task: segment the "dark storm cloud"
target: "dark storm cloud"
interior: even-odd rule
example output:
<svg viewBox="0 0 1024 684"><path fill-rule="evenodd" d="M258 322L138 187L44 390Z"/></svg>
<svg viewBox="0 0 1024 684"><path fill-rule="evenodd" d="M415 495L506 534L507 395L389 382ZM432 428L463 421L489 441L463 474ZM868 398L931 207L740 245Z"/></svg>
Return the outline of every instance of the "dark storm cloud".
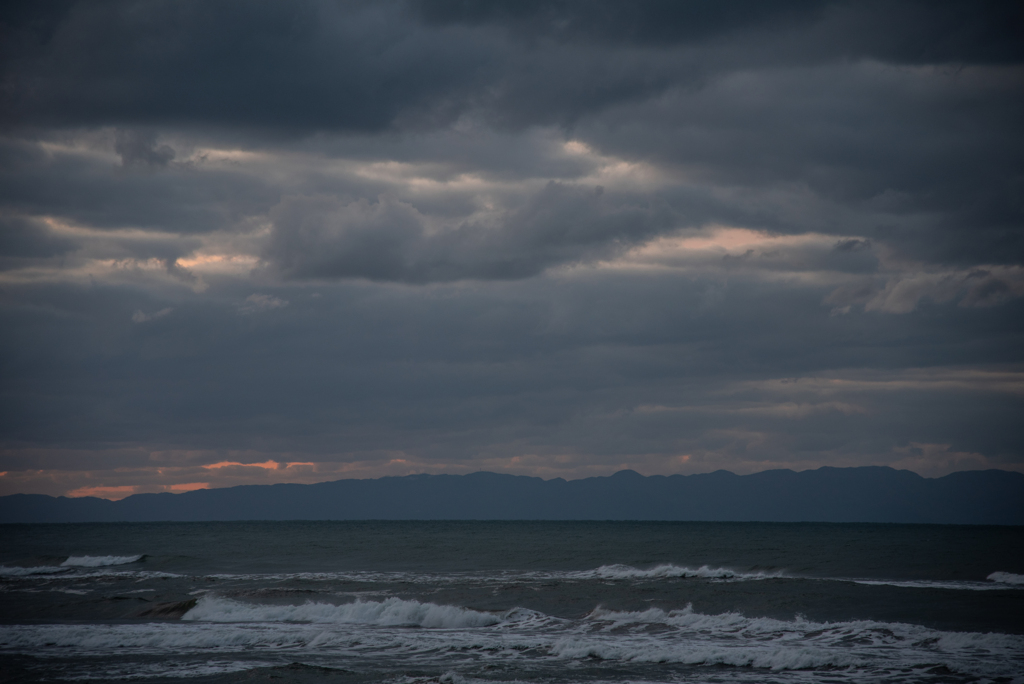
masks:
<svg viewBox="0 0 1024 684"><path fill-rule="evenodd" d="M224 1L201 3L151 2L68 3L54 6L13 2L3 16L8 48L4 80L7 121L26 125L211 124L334 130L377 130L405 122L444 123L468 108L484 106L500 119L523 125L571 119L613 103L647 96L735 64L737 57L758 63L815 62L865 58L908 64L1020 62L1021 11L1016 3L844 3L816 2L456 3L295 2L283 4ZM708 55L685 51L693 46L712 48Z"/></svg>
<svg viewBox="0 0 1024 684"><path fill-rule="evenodd" d="M498 126L564 125L602 151L683 168L707 181L767 193L782 183L806 186L814 198L835 203L830 217L811 216L806 223L766 210L755 225L778 231L831 230L880 236L903 248L908 258L961 264L1018 262L1024 255L1020 230L1024 138L1017 123L1024 117L1021 10L1016 3L846 3L842 2L732 3L433 3L107 3L69 3L60 11L13 5L5 21L11 53L3 75L8 126L123 126L114 145L125 166L163 168L176 157L174 148L156 139L155 127L251 128L254 136L304 135L313 132L427 131L472 114ZM169 205L150 214L180 213L168 226L183 232L206 229L225 219L223 197L242 190L204 183L191 216L187 187L169 199L123 194ZM24 199L54 185L60 173L47 168L50 183L31 182L22 163L8 193ZM41 200L53 208L66 196L92 197L108 205L104 191L71 186ZM858 231L835 225L835 214L852 210L887 214L861 217ZM128 205L116 221L150 225ZM727 221L733 212L720 211L704 220Z"/></svg>
<svg viewBox="0 0 1024 684"><path fill-rule="evenodd" d="M175 158L176 154L174 150L166 144L158 145L155 131L119 130L116 135L114 149L121 158L123 166L142 165L164 167Z"/></svg>
<svg viewBox="0 0 1024 684"><path fill-rule="evenodd" d="M1019 61L1024 55L1019 39L1024 13L1018 4L1010 2L977 3L960 0L949 2L832 2L817 0L788 0L770 3L747 0L724 2L675 2L671 0L646 0L630 3L590 2L586 0L469 2L460 0L422 0L411 4L427 22L440 24L485 25L507 28L517 37L534 40L541 37L563 42L668 46L673 44L706 41L731 34L809 28L816 23L832 29L844 24L848 30L828 34L832 40L800 46L805 51L813 45L817 56L867 57L897 62L918 63L958 61L983 62Z"/></svg>
<svg viewBox="0 0 1024 684"><path fill-rule="evenodd" d="M0 491L72 491L85 486L246 483L245 463L262 478L310 478L484 469L573 477L633 466L647 473L893 463L935 475L967 467L1024 467L1020 430L1024 285L1024 47L1021 5L1009 2L328 2L217 2L5 3L0 19Z"/></svg>
<svg viewBox="0 0 1024 684"><path fill-rule="evenodd" d="M272 212L274 229L264 258L289 278L359 278L407 282L440 282L468 279L512 279L535 275L552 265L600 255L609 255L674 224L671 210L646 198L608 201L602 188L570 187L552 182L523 206L502 216L491 226L465 224L431 234L425 224L425 217L410 205L380 197L375 203L362 200L345 205L332 198L288 198Z"/></svg>
<svg viewBox="0 0 1024 684"><path fill-rule="evenodd" d="M579 128L579 134L610 153L678 165L713 184L770 192L805 190L803 216L765 211L762 226L787 232L813 230L857 232L890 241L912 258L966 264L989 261L1002 263L1019 262L1024 256L1021 230L1024 214L1019 200L1024 183L1020 161L1024 156L1024 136L1013 122L1024 119L1024 73L1019 69L954 73L932 70L901 70L870 63L824 68L738 73L696 92L677 92L653 101L620 107ZM807 212L819 201L830 203L827 216ZM854 227L842 218L858 212Z"/></svg>
<svg viewBox="0 0 1024 684"><path fill-rule="evenodd" d="M54 234L52 230L40 221L16 216L0 217L0 255L9 258L43 258L57 256L71 251L79 247L74 241Z"/></svg>
<svg viewBox="0 0 1024 684"><path fill-rule="evenodd" d="M283 450L329 460L338 451L400 450L419 457L471 463L479 454L580 453L611 464L632 454L706 453L709 461L731 455L746 461L819 461L823 450L876 455L909 441L952 445L953 451L974 451L1009 460L1019 451L1019 435L1005 429L1020 406L1020 389L994 393L983 381L966 391L946 386L942 370L906 377L900 369L928 361L955 368L982 355L991 363L1015 361L1023 316L986 330L984 311L958 309L949 328L930 314L892 319L821 316L818 300L775 286L732 284L715 307L703 306L703 285L678 278L621 277L595 282L524 281L511 290L382 290L353 285L325 298L294 290L277 290L271 295L290 303L243 316L233 312L238 303L192 298L176 302L174 311L141 325L130 320L132 310L161 311L166 304L113 288L83 294L75 288L21 291L5 313L18 335L5 334L4 432L9 444L152 444L155 448ZM829 368L888 368L866 375L848 389L828 383ZM768 379L810 377L809 384L764 386ZM43 453L33 467L57 467ZM98 454L93 467L108 465Z"/></svg>
<svg viewBox="0 0 1024 684"><path fill-rule="evenodd" d="M822 2L801 0L771 3L751 2L699 2L683 3L659 0L630 3L596 3L581 1L464 2L460 0L423 0L410 3L423 19L434 24L490 25L508 28L517 36L533 38L544 37L562 41L573 41L664 45L684 41L698 40L748 27L783 23L804 17L824 6Z"/></svg>
<svg viewBox="0 0 1024 684"><path fill-rule="evenodd" d="M255 126L375 130L386 126L405 109L445 109L444 99L457 94L491 58L488 50L471 35L428 35L401 19L401 8L394 3L226 3L129 2L75 3L56 21L50 13L44 29L37 28L30 11L14 17L6 28L16 53L7 63L5 78L9 120L28 125L70 125L206 123Z"/></svg>
<svg viewBox="0 0 1024 684"><path fill-rule="evenodd" d="M117 159L65 149L47 149L34 140L0 139L0 201L10 210L25 214L58 216L75 223L104 229L133 228L161 230L179 233L201 233L224 228L252 213L273 206L278 199L262 180L209 170L201 174L188 165L171 163L176 153L167 144L156 142L151 133L116 131L112 146Z"/></svg>

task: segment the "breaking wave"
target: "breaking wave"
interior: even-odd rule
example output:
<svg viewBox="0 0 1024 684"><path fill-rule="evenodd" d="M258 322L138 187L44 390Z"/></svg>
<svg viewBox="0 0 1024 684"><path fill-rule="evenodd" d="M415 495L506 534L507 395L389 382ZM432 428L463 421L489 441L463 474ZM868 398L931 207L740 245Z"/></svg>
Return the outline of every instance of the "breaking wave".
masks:
<svg viewBox="0 0 1024 684"><path fill-rule="evenodd" d="M936 659L952 670L979 672L969 655L978 652L1012 654L1011 660L1024 654L1024 638L1014 635L987 633L943 632L917 625L871 621L815 622L800 618L790 621L731 613L709 615L696 612L689 606L680 610L666 611L654 608L636 612L612 611L597 607L587 618L609 633L655 625L672 628L672 634L686 634L686 640L658 640L645 649L632 648L628 641L590 644L577 640L564 641L558 646L560 654L573 657L595 657L643 662L677 662L691 664L717 664L777 669L800 669L822 667L858 667L878 660L879 648L898 654L903 666L934 664Z"/></svg>
<svg viewBox="0 0 1024 684"><path fill-rule="evenodd" d="M493 614L458 607L391 598L381 602L361 601L340 605L310 602L300 605L270 605L250 604L217 597L204 597L181 619L192 621L219 622L288 622L311 623L355 623L394 626L416 626L428 628L460 628L490 626L502 620Z"/></svg>
<svg viewBox="0 0 1024 684"><path fill-rule="evenodd" d="M746 617L738 613L702 614L689 607L679 610L613 611L598 607L581 620L563 620L519 607L501 616L464 608L396 599L345 604L257 605L206 596L179 622L97 625L0 625L0 652L87 654L92 657L128 651L170 657L206 652L239 653L270 649L314 656L326 664L353 663L352 659L416 655L440 666L491 659L505 663L546 661L557 668L560 661L601 660L628 663L670 663L758 668L764 670L846 670L879 679L872 674L942 666L953 672L990 677L1012 676L1024 653L1024 637L1016 635L944 632L910 624L869 621L823 622ZM441 629L403 629L410 626L445 628ZM383 629L367 629L366 624L378 625Z"/></svg>
<svg viewBox="0 0 1024 684"><path fill-rule="evenodd" d="M1016 585L1024 585L1024 575L998 571L990 574L986 579L998 583Z"/></svg>
<svg viewBox="0 0 1024 684"><path fill-rule="evenodd" d="M136 555L132 556L72 556L67 558L61 565L63 567L102 567L122 565L134 563L143 559L145 555Z"/></svg>
<svg viewBox="0 0 1024 684"><path fill-rule="evenodd" d="M990 633L942 632L914 624L882 622L868 620L829 622L817 622L798 617L792 621L763 617L748 617L736 612L706 614L694 611L689 604L686 608L668 611L656 608L633 612L609 610L599 607L586 616L586 620L600 624L608 630L630 625L660 625L691 633L707 635L731 635L759 639L792 639L796 637L819 643L840 643L855 638L861 645L873 640L891 645L900 642L963 646L969 643L974 646L1008 644L1024 647L1024 637Z"/></svg>

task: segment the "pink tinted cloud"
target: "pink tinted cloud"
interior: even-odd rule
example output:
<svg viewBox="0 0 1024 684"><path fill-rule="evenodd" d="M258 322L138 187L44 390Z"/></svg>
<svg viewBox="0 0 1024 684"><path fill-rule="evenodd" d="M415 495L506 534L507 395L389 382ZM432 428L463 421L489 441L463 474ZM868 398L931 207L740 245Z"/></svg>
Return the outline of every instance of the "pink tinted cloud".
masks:
<svg viewBox="0 0 1024 684"><path fill-rule="evenodd" d="M280 470L290 468L296 466L316 466L311 462L280 462L272 460L268 460L261 463L243 463L235 461L223 461L211 464L200 466L205 469L218 469L230 467L254 467L269 470Z"/></svg>
<svg viewBox="0 0 1024 684"><path fill-rule="evenodd" d="M77 488L66 493L65 495L72 498L89 497L94 497L112 500L119 500L137 493L153 491L154 487L149 487L134 485L97 485ZM210 483L200 482L191 482L166 485L159 485L155 487L156 491L162 491L178 493L210 488Z"/></svg>
<svg viewBox="0 0 1024 684"><path fill-rule="evenodd" d="M205 469L219 469L229 467L256 467L271 470L280 469L281 463L272 460L268 460L262 463L244 463L233 461L223 461L211 464L200 466Z"/></svg>
<svg viewBox="0 0 1024 684"><path fill-rule="evenodd" d="M120 500L135 493L136 486L99 486L83 487L67 492L66 496L73 498L86 497L95 497L113 500Z"/></svg>
<svg viewBox="0 0 1024 684"><path fill-rule="evenodd" d="M170 485L166 487L167 491L178 493L210 488L210 483L196 482L191 483L183 483Z"/></svg>

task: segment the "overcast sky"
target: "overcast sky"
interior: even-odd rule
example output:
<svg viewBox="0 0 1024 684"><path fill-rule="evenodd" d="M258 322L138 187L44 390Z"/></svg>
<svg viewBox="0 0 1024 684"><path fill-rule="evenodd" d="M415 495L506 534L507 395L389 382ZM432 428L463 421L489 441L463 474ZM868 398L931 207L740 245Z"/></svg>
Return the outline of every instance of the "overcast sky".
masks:
<svg viewBox="0 0 1024 684"><path fill-rule="evenodd" d="M1024 469L1024 10L1018 2L675 2L367 2L8 2L0 10L0 492L106 496L245 484L481 470L574 479L632 468L646 475L884 464L932 476L976 468Z"/></svg>

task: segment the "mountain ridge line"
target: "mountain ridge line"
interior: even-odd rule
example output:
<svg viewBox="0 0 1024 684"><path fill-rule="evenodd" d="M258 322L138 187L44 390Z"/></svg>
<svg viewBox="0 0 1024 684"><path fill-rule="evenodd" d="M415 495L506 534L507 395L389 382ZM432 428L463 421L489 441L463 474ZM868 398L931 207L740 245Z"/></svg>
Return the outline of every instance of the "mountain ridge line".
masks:
<svg viewBox="0 0 1024 684"><path fill-rule="evenodd" d="M17 494L0 497L0 523L132 522L258 520L656 520L808 522L869 522L1024 525L1024 473L998 470L961 471L933 479L880 465L848 468L824 467L807 471L771 470L741 476L724 470L692 475L643 475L627 469L611 475L568 480L481 471L464 475L424 474L363 479L345 479L309 484L287 483L243 485L178 493L141 493L116 501L90 497L71 498L34 494Z"/></svg>

